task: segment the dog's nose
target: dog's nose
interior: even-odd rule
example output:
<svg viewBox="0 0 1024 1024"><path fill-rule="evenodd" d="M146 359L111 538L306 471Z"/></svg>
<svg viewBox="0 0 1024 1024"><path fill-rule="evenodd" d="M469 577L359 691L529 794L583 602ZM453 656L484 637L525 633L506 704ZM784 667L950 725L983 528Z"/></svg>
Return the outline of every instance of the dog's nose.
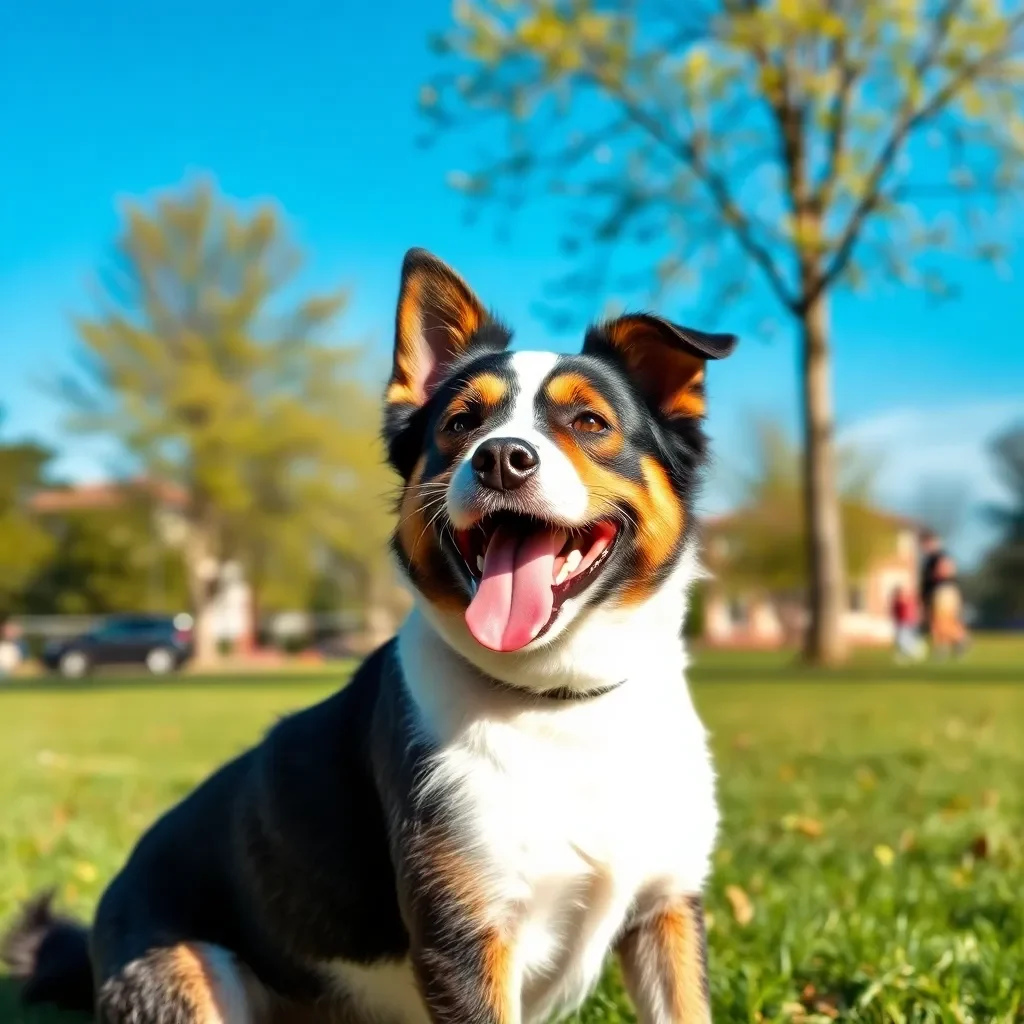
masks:
<svg viewBox="0 0 1024 1024"><path fill-rule="evenodd" d="M480 484L492 490L509 491L519 488L538 470L539 456L535 448L526 441L512 438L492 438L482 443L475 452L471 460L471 466Z"/></svg>

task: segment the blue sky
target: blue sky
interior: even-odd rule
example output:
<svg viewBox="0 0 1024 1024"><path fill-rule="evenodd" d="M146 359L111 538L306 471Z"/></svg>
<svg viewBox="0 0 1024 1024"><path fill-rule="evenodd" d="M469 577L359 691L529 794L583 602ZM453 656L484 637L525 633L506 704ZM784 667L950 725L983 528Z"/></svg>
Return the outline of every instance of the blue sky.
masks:
<svg viewBox="0 0 1024 1024"><path fill-rule="evenodd" d="M459 267L486 300L515 325L522 346L570 348L577 338L553 335L530 311L546 282L567 268L557 250L558 224L549 207L527 209L517 216L511 239L499 242L489 223L465 224L463 202L445 186L445 172L469 163L470 140L426 152L415 146L417 88L437 66L425 42L448 18L448 5L434 0L393 0L385 4L212 0L142 5L135 0L38 0L0 5L0 115L4 157L0 167L0 400L7 410L6 436L34 434L61 445L63 472L80 478L102 476L110 462L103 446L61 433L58 409L37 386L67 364L74 342L68 314L88 309L87 276L102 261L117 228L116 199L176 184L191 172L210 171L227 194L245 199L272 195L284 207L310 257L310 285L349 285L353 298L344 331L371 343L383 359L389 345L399 262L409 245L424 245ZM958 480L979 501L999 495L983 451L987 437L1014 418L1024 417L1023 258L1016 256L1010 278L967 263L955 267L962 294L958 301L935 306L919 295L886 293L871 299L842 298L835 304L836 400L840 431L880 459L880 497L892 506L906 505L924 477ZM796 400L796 349L786 332L770 340L747 333L735 358L713 369L711 423L720 467L705 502L710 509L728 504L728 470L743 463L750 416L769 413L793 420ZM962 552L970 557L985 539L976 526L959 539ZM748 328L751 311L738 310L721 325ZM666 312L685 320L685 311L670 306Z"/></svg>

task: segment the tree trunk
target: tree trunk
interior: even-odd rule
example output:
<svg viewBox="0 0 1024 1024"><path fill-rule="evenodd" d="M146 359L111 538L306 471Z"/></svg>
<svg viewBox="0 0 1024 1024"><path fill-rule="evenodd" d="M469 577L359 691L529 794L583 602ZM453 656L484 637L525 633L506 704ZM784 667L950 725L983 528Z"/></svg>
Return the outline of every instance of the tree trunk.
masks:
<svg viewBox="0 0 1024 1024"><path fill-rule="evenodd" d="M829 344L829 319L826 294L822 291L802 313L802 385L804 444L804 501L807 549L809 622L804 642L804 658L812 664L829 665L841 662L846 657L846 643L841 624L846 602L845 561L836 469Z"/></svg>
<svg viewBox="0 0 1024 1024"><path fill-rule="evenodd" d="M191 523L185 543L186 568L193 615L193 663L200 668L210 667L220 661L220 654L213 616L219 566L214 554L211 532L199 524Z"/></svg>

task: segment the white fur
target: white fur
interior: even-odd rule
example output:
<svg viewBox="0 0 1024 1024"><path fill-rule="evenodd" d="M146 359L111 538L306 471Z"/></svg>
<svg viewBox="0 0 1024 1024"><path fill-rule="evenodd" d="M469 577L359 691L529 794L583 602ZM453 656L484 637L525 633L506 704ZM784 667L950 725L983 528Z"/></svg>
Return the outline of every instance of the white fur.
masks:
<svg viewBox="0 0 1024 1024"><path fill-rule="evenodd" d="M620 625L615 638L631 652L632 669L621 686L596 700L553 704L496 688L444 641L420 612L414 612L398 636L404 677L420 714L420 727L440 748L424 788L442 790L476 857L479 877L488 893L493 922L511 933L523 1021L541 1021L554 1012L576 1008L597 982L605 958L631 912L642 913L670 895L698 892L704 882L717 824L713 776L704 733L685 686L679 624L656 644L641 625L644 615L637 610L633 622Z"/></svg>
<svg viewBox="0 0 1024 1024"><path fill-rule="evenodd" d="M473 523L472 498L477 486L470 462L475 452L485 441L496 437L515 438L527 441L535 447L539 456L539 468L532 484L539 500L536 509L537 516L569 524L582 523L588 503L587 491L571 462L561 449L538 429L536 420L535 399L554 368L558 358L554 353L538 351L513 353L510 363L517 382L517 392L510 416L478 439L467 451L452 477L448 490L448 515L458 529Z"/></svg>

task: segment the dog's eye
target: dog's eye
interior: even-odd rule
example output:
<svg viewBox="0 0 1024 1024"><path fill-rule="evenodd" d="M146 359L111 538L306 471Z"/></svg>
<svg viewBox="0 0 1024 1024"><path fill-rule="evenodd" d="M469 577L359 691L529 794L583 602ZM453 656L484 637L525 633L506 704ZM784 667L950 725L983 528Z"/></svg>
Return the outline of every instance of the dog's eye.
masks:
<svg viewBox="0 0 1024 1024"><path fill-rule="evenodd" d="M608 425L606 421L598 415L591 412L584 412L577 416L572 423L572 428L578 432L601 432L608 429Z"/></svg>
<svg viewBox="0 0 1024 1024"><path fill-rule="evenodd" d="M461 434L469 431L480 425L479 415L470 412L463 412L453 415L447 422L444 428L447 433Z"/></svg>

